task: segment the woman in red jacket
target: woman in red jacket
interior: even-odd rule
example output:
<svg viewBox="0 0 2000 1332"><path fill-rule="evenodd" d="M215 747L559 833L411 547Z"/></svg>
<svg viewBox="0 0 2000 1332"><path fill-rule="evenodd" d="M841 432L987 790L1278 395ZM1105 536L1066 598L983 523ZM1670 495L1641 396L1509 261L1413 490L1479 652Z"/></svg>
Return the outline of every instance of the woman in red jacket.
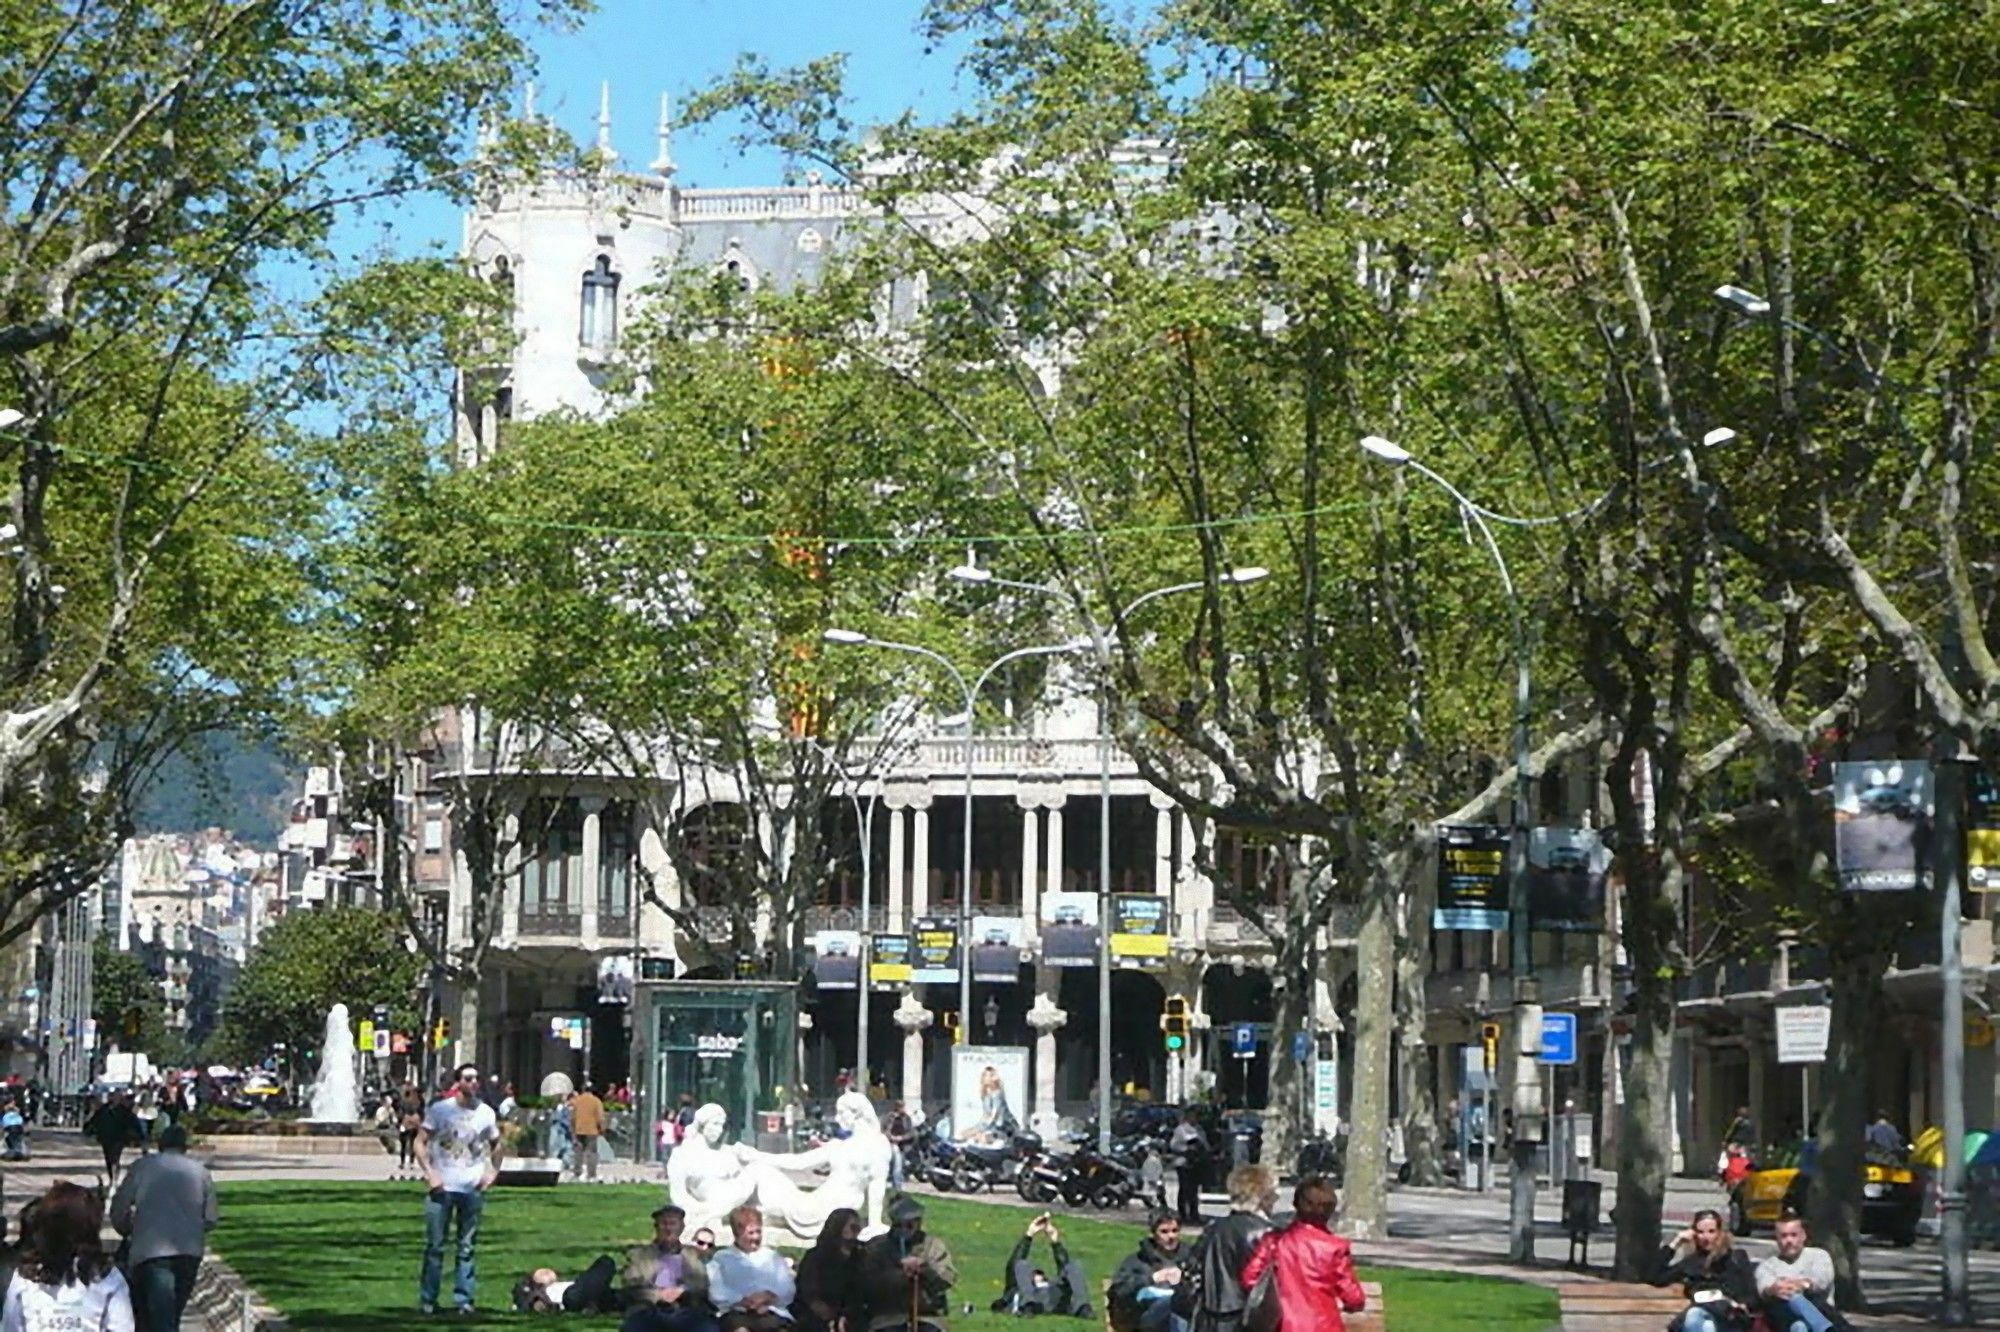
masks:
<svg viewBox="0 0 2000 1332"><path fill-rule="evenodd" d="M1267 1269L1275 1266L1283 1332L1346 1332L1342 1312L1360 1312L1365 1306L1364 1292L1357 1278L1348 1241L1332 1234L1328 1228L1338 1203L1334 1187L1323 1175L1304 1178L1295 1189L1293 1200L1295 1215L1291 1225L1270 1231L1258 1241L1241 1273L1244 1290L1250 1291Z"/></svg>

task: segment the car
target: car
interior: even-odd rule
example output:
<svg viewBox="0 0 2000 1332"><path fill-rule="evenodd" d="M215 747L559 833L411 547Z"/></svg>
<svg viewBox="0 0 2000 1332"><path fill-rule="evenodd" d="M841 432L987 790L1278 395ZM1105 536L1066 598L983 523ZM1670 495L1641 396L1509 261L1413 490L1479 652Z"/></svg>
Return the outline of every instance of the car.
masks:
<svg viewBox="0 0 2000 1332"><path fill-rule="evenodd" d="M1813 1181L1812 1152L1796 1148L1772 1154L1754 1165L1729 1192L1729 1226L1734 1235L1745 1236L1757 1228L1772 1227L1786 1213L1805 1215ZM1906 1160L1871 1155L1865 1167L1861 1216L1861 1233L1886 1237L1899 1248L1914 1244L1923 1212L1923 1185Z"/></svg>

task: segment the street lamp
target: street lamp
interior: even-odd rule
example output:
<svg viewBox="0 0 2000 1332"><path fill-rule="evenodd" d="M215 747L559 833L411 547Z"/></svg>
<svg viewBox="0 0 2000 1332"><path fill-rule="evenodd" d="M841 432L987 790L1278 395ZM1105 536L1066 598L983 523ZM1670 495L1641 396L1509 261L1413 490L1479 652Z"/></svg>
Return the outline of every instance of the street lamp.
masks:
<svg viewBox="0 0 2000 1332"><path fill-rule="evenodd" d="M1510 1255L1515 1262L1533 1263L1535 1172L1532 1127L1540 1121L1538 1098L1541 1084L1534 1064L1539 1048L1542 1014L1534 969L1528 916L1527 867L1531 796L1530 751L1531 684L1529 647L1522 608L1510 571L1487 520L1489 512L1470 500L1447 479L1416 459L1408 450L1376 434L1359 440L1362 450L1382 462L1416 471L1443 489L1477 527L1497 567L1510 611L1515 658L1514 739L1516 778L1514 804L1514 858L1508 891L1512 973L1514 978L1513 1019L1515 1027L1514 1130L1510 1203Z"/></svg>
<svg viewBox="0 0 2000 1332"><path fill-rule="evenodd" d="M1110 771L1112 742L1108 674L1100 678L1098 693L1099 795L1099 913L1100 937L1098 979L1098 1151L1108 1154L1111 1144L1111 1128L1110 939L1112 932L1110 881L1111 807ZM1045 585L1001 578L969 562L950 571L950 576L961 581L1054 595L1059 590ZM1148 602L1169 595L1201 589L1207 584L1195 580L1157 588L1139 596L1122 610L1112 623L1122 623ZM1259 566L1248 566L1224 571L1218 581L1235 585L1248 585L1269 577L1269 569ZM1094 623L1090 627L1090 640L1102 673L1108 669L1110 631Z"/></svg>
<svg viewBox="0 0 2000 1332"><path fill-rule="evenodd" d="M994 659L971 684L946 656L920 645L882 639L851 629L829 628L822 633L825 641L839 645L867 646L919 656L943 668L958 686L964 702L965 742L964 746L963 839L958 927L957 931L960 975L959 1044L969 1044L971 1009L971 973L968 940L971 899L975 720L977 697L997 670L1009 663L1029 657L1061 654L1089 647L1089 640L1073 640L1012 650Z"/></svg>

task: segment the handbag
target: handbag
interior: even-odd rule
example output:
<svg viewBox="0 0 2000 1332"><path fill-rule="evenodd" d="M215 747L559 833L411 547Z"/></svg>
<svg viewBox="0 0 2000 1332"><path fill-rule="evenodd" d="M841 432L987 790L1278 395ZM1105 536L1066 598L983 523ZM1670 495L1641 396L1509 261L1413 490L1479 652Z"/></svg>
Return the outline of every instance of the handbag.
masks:
<svg viewBox="0 0 2000 1332"><path fill-rule="evenodd" d="M1247 1295L1241 1318L1242 1332L1279 1332L1281 1325L1281 1310L1276 1278L1277 1267L1274 1260L1260 1276Z"/></svg>

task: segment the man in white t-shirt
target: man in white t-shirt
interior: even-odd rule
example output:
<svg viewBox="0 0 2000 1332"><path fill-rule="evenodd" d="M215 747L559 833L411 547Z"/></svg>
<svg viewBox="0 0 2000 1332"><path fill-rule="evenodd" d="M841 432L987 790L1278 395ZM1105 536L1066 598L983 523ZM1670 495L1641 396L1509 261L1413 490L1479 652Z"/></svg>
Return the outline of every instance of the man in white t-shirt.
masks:
<svg viewBox="0 0 2000 1332"><path fill-rule="evenodd" d="M497 1177L498 1124L493 1109L480 1099L480 1076L475 1064L459 1066L453 1093L434 1102L425 1114L415 1144L416 1158L429 1190L425 1208L425 1245L420 1280L420 1312L435 1313L441 1280L443 1251L448 1228L454 1215L457 1219L457 1268L453 1299L461 1313L474 1308L476 1279L475 1244L487 1190Z"/></svg>

